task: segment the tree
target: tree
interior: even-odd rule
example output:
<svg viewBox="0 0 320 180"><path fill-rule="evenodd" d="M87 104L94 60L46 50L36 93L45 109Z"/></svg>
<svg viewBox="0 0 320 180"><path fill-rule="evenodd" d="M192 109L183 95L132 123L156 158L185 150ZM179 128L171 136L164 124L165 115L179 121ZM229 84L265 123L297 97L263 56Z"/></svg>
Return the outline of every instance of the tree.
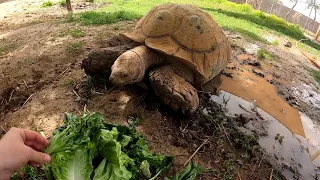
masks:
<svg viewBox="0 0 320 180"><path fill-rule="evenodd" d="M254 9L261 9L261 7L263 0L249 0L249 2L248 3L252 5Z"/></svg>
<svg viewBox="0 0 320 180"><path fill-rule="evenodd" d="M66 0L66 4L68 12L70 13L74 12L72 11L71 0Z"/></svg>
<svg viewBox="0 0 320 180"><path fill-rule="evenodd" d="M320 34L320 26L319 24L318 29L315 35L315 40L317 40Z"/></svg>
<svg viewBox="0 0 320 180"><path fill-rule="evenodd" d="M320 4L316 4L314 7L314 16L312 30L315 28L317 13L317 12L320 8Z"/></svg>
<svg viewBox="0 0 320 180"><path fill-rule="evenodd" d="M272 9L273 11L274 5L275 3L279 3L281 1L279 0L272 0L272 3L271 8L269 14L272 14Z"/></svg>
<svg viewBox="0 0 320 180"><path fill-rule="evenodd" d="M301 17L301 13L297 12L295 12L295 13L292 17L294 23L299 24L300 19Z"/></svg>
<svg viewBox="0 0 320 180"><path fill-rule="evenodd" d="M286 21L289 15L293 10L296 6L298 2L298 0L291 0L289 1L294 2L294 4L288 13L286 14L285 19Z"/></svg>
<svg viewBox="0 0 320 180"><path fill-rule="evenodd" d="M306 31L308 23L313 9L315 4L315 0L309 0L307 1L307 5L306 9L310 9L310 11L306 22L304 28Z"/></svg>

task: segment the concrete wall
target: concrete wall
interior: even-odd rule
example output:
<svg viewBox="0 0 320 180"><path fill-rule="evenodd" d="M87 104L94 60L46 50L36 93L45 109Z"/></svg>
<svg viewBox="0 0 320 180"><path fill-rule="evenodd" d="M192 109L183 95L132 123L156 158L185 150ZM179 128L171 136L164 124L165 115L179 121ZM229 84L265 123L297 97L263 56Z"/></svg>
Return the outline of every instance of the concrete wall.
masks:
<svg viewBox="0 0 320 180"><path fill-rule="evenodd" d="M312 19L298 12L294 10L289 14L287 21L292 22L290 23L298 24L302 27L304 27L306 23L307 19L308 20L308 24L307 29L315 34L319 26L319 24L316 20L315 24ZM286 15L290 10L290 8L278 3L274 3L273 11L271 13L277 15L277 16L283 18L284 20ZM260 11L261 10L265 12L270 13L270 10L272 5L272 0L262 0L261 7ZM257 7L257 2L260 0L248 0L248 3L254 7L256 9L260 7ZM247 2L244 0L230 0L233 1L233 2L241 4ZM313 12L311 15L311 16L313 19L314 14ZM308 12L311 10L307 10Z"/></svg>

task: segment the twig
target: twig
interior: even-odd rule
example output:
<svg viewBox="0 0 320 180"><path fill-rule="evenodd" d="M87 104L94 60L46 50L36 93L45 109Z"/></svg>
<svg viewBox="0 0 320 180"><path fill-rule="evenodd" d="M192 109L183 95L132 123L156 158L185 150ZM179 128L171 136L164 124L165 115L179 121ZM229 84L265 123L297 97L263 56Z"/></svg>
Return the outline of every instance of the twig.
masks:
<svg viewBox="0 0 320 180"><path fill-rule="evenodd" d="M98 92L94 90L91 89L91 91L93 94L104 95L104 93Z"/></svg>
<svg viewBox="0 0 320 180"><path fill-rule="evenodd" d="M87 105L85 103L84 108L84 114L86 112L90 114L92 113L87 109Z"/></svg>
<svg viewBox="0 0 320 180"><path fill-rule="evenodd" d="M237 171L237 173L239 180L241 180L241 177L238 171L239 170L235 170Z"/></svg>
<svg viewBox="0 0 320 180"><path fill-rule="evenodd" d="M252 113L250 111L245 108L245 107L240 104L238 104L240 108L247 112Z"/></svg>
<svg viewBox="0 0 320 180"><path fill-rule="evenodd" d="M183 167L185 167L189 162L195 155L200 149L208 140L207 138L197 149L190 157L185 163Z"/></svg>
<svg viewBox="0 0 320 180"><path fill-rule="evenodd" d="M81 98L77 93L75 90L72 90L75 95L79 98L81 99Z"/></svg>
<svg viewBox="0 0 320 180"><path fill-rule="evenodd" d="M67 67L63 72L59 74L59 76L63 75L70 67Z"/></svg>
<svg viewBox="0 0 320 180"><path fill-rule="evenodd" d="M8 132L1 126L1 129L6 133Z"/></svg>
<svg viewBox="0 0 320 180"><path fill-rule="evenodd" d="M35 93L31 94L23 104L21 107L25 105L30 99L34 94Z"/></svg>
<svg viewBox="0 0 320 180"><path fill-rule="evenodd" d="M229 138L229 137L222 123L221 122L221 126L226 137L232 147L233 147L233 145L230 139Z"/></svg>
<svg viewBox="0 0 320 180"><path fill-rule="evenodd" d="M275 169L272 169L269 180L272 180L273 174L273 170Z"/></svg>
<svg viewBox="0 0 320 180"><path fill-rule="evenodd" d="M114 86L108 90L107 93L108 93L113 90L116 86Z"/></svg>
<svg viewBox="0 0 320 180"><path fill-rule="evenodd" d="M23 80L24 84L25 85L28 90L29 88L25 80Z"/></svg>
<svg viewBox="0 0 320 180"><path fill-rule="evenodd" d="M264 153L259 163L257 168L259 168L264 157Z"/></svg>
<svg viewBox="0 0 320 180"><path fill-rule="evenodd" d="M14 90L15 89L13 89L10 94L10 96L8 100L8 103L11 101Z"/></svg>
<svg viewBox="0 0 320 180"><path fill-rule="evenodd" d="M264 153L260 160L257 168L259 168L264 157ZM251 172L250 175L251 177L251 174L255 171L256 167L256 163L254 166L255 167L253 167Z"/></svg>
<svg viewBox="0 0 320 180"><path fill-rule="evenodd" d="M43 99L46 97L47 93L48 92L46 92L43 97ZM55 85L53 83L49 88L51 88Z"/></svg>

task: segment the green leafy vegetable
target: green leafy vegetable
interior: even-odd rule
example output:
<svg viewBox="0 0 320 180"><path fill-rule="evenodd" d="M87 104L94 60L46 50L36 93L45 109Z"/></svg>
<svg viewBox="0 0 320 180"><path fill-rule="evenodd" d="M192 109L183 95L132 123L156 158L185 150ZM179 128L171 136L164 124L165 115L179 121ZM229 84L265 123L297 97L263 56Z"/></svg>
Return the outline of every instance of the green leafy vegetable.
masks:
<svg viewBox="0 0 320 180"><path fill-rule="evenodd" d="M151 175L152 177L149 167L150 169L150 165L147 160L145 160L141 163L140 168L142 171L144 175L145 176L149 178L151 178Z"/></svg>
<svg viewBox="0 0 320 180"><path fill-rule="evenodd" d="M171 178L167 178L164 180L195 180L196 177L200 175L200 173L204 170L201 167L197 166L191 161L190 161L187 167L183 169L180 173L175 176Z"/></svg>
<svg viewBox="0 0 320 180"><path fill-rule="evenodd" d="M149 147L142 135L138 134L132 125L129 127L103 123L102 115L98 113L94 113L90 115L85 114L80 118L71 114L67 114L64 121L64 125L56 129L48 147L45 152L52 156L52 160L50 164L45 167L45 171L47 179L66 180L130 180L139 179L143 176L149 178L154 179L158 176L171 165L173 158L168 156L154 154L150 152Z"/></svg>
<svg viewBox="0 0 320 180"><path fill-rule="evenodd" d="M49 145L46 149L45 152L51 155L52 159L51 163L45 168L45 172L48 179L65 180L85 180L89 179L93 171L92 159L97 155L96 142L92 142L91 135L99 131L102 125L103 120L100 114L96 113L90 115L83 115L80 119L76 116L67 113L64 122L64 126L59 128L55 130L54 135Z"/></svg>

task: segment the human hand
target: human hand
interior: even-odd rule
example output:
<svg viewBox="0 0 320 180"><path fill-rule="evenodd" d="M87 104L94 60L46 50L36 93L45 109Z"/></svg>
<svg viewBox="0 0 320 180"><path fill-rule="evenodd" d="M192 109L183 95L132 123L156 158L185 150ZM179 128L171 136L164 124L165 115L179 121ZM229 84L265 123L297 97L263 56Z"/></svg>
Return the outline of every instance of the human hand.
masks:
<svg viewBox="0 0 320 180"><path fill-rule="evenodd" d="M42 136L38 133L34 131L23 129L15 128L11 128L2 138L0 141L0 180L9 180L12 174L21 167L28 164L35 167L39 164L46 164L50 162L51 158L49 155L41 152L48 144L48 140Z"/></svg>

